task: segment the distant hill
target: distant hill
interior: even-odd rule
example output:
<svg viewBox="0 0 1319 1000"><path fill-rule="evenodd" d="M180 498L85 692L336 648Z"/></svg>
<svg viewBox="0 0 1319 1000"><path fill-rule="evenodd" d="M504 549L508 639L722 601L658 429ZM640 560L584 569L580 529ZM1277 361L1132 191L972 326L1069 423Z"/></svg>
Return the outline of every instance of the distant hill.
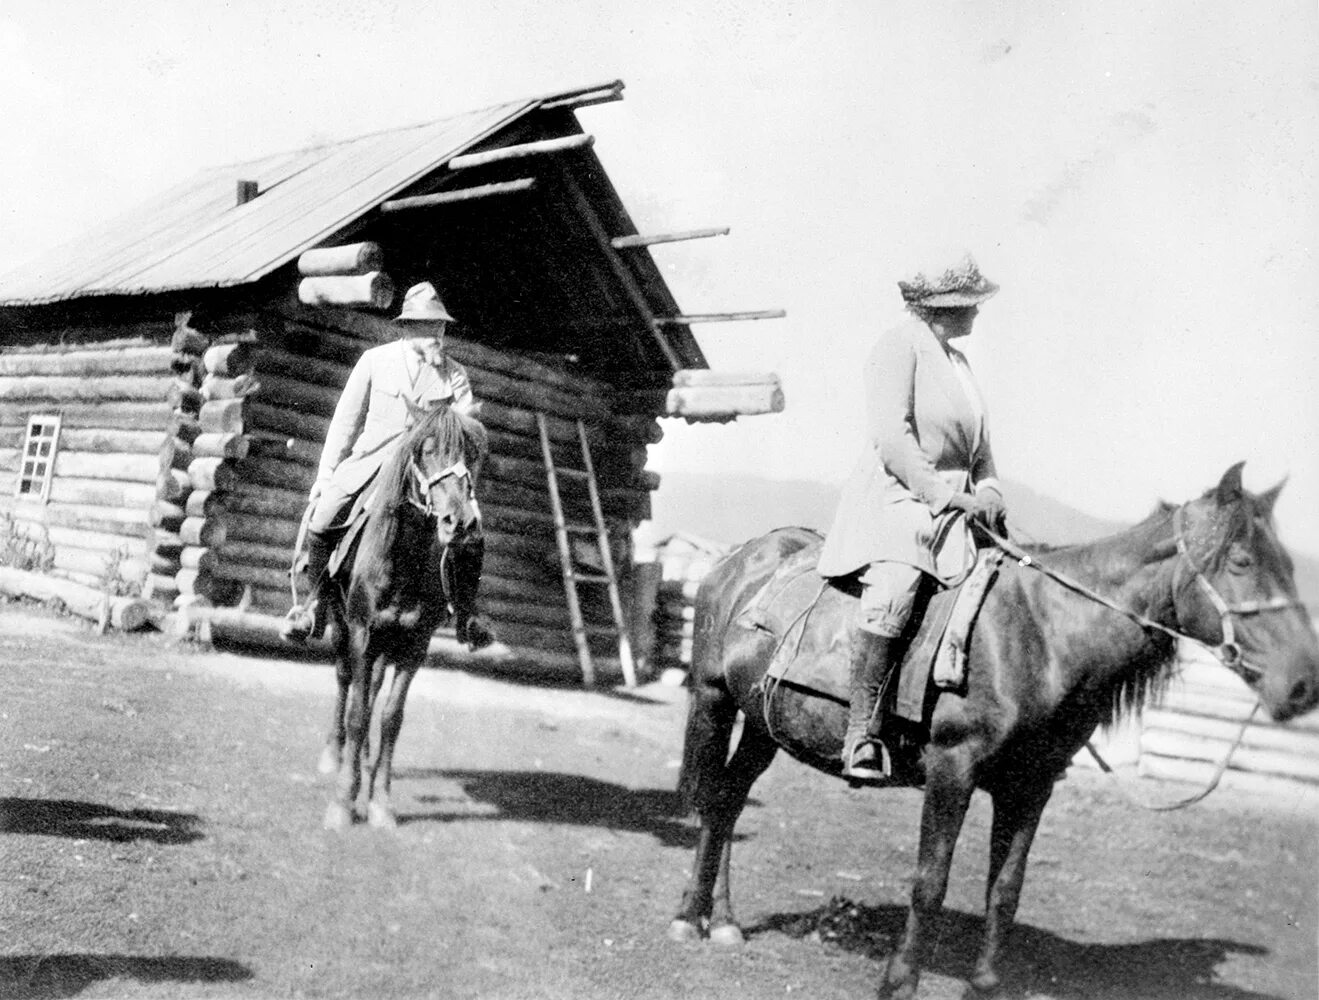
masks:
<svg viewBox="0 0 1319 1000"><path fill-rule="evenodd" d="M653 518L638 531L643 540L654 541L680 531L725 544L737 544L777 527L796 525L824 531L830 526L840 491L837 485L801 480L771 480L749 475L718 475L663 472L661 489L652 496ZM1010 479L1003 484L1013 533L1025 541L1061 544L1089 541L1118 531L1127 525L1090 516ZM1319 612L1319 558L1294 552L1297 586L1311 608Z"/></svg>

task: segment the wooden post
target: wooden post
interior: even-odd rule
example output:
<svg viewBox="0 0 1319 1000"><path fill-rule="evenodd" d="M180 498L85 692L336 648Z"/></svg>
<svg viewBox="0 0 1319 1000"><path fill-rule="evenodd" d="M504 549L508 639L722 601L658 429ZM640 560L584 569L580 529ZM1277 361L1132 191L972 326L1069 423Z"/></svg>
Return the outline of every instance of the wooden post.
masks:
<svg viewBox="0 0 1319 1000"><path fill-rule="evenodd" d="M730 231L730 227L719 227L650 235L628 235L612 238L611 245L616 249L627 249L648 247L652 245L727 235Z"/></svg>
<svg viewBox="0 0 1319 1000"><path fill-rule="evenodd" d="M380 211L385 214L414 209L433 207L506 194L511 194L529 191L536 187L536 178L524 178L511 181L494 183L432 194L391 200L380 204Z"/></svg>
<svg viewBox="0 0 1319 1000"><path fill-rule="evenodd" d="M486 151L455 156L448 161L448 168L455 171L513 160L590 148L595 141L592 135L582 133L498 148Z"/></svg>

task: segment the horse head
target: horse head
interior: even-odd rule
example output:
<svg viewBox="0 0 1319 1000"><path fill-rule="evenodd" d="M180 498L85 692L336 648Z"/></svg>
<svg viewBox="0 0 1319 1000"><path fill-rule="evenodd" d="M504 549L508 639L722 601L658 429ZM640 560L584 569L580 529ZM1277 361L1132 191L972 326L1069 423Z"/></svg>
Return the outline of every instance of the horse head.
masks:
<svg viewBox="0 0 1319 1000"><path fill-rule="evenodd" d="M1217 649L1218 658L1250 684L1273 719L1284 721L1307 711L1319 703L1319 637L1294 584L1292 560L1279 542L1271 512L1284 483L1256 496L1242 488L1241 462L1228 469L1217 486L1175 511L1174 520L1179 559L1174 586L1177 619L1184 632Z"/></svg>
<svg viewBox="0 0 1319 1000"><path fill-rule="evenodd" d="M442 546L448 546L458 539L480 529L474 492L475 481L487 450L486 432L480 423L444 403L427 412L409 404L414 418L414 425L405 445L408 461L408 479L405 496L412 506L433 522L437 541Z"/></svg>

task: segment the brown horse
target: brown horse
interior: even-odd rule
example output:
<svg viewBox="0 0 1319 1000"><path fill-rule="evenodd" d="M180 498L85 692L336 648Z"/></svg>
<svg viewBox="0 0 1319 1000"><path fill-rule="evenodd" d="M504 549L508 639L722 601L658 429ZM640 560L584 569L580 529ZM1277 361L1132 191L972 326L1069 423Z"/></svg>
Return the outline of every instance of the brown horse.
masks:
<svg viewBox="0 0 1319 1000"><path fill-rule="evenodd" d="M379 737L366 769L368 821L374 826L393 827L396 822L389 798L394 747L401 727L408 688L422 662L434 629L448 618L455 596L454 562L460 551L482 544L473 496L474 480L487 451L487 434L479 422L443 405L424 414L415 414L416 424L383 467L354 553L344 560L327 588L336 646L338 694L331 727L320 763L321 773L337 773L335 795L325 814L325 826L334 830L352 824L363 775L361 758L368 745L368 729L388 668L393 667L393 682L380 712Z"/></svg>
<svg viewBox="0 0 1319 1000"><path fill-rule="evenodd" d="M999 955L1016 912L1031 842L1055 781L1096 729L1142 703L1171 673L1176 634L1216 647L1220 659L1247 681L1273 718L1282 721L1311 709L1319 699L1319 640L1295 590L1290 559L1276 538L1270 513L1281 486L1257 497L1243 490L1239 464L1202 496L1179 507L1163 505L1143 523L1105 540L1037 553L1049 573L1022 560L1006 560L971 635L965 689L934 694L918 737L919 765L906 772L925 789L917 867L905 935L888 963L880 995L912 998L945 894L953 851L974 789L984 789L992 798L993 815L984 938L970 986L979 995L999 990ZM716 566L697 593L689 710L679 788L702 822L692 874L669 937L686 941L706 934L718 944L743 941L729 899L730 848L734 826L755 781L780 749L827 773L837 774L847 707L789 684L772 685L773 701L767 713L765 674L777 644L773 635L738 624L739 615L785 557L819 543L819 536L801 529L781 529L745 544ZM805 615L803 627L847 634L850 601L833 601L834 614ZM738 710L745 718L734 754L727 756ZM825 649L830 632L807 645Z"/></svg>

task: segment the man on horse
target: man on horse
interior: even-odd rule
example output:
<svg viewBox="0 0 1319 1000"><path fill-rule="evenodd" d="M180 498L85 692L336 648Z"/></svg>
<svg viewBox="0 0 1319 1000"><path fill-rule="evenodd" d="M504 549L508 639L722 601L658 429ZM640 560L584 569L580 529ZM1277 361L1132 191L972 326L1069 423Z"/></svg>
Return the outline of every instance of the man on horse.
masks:
<svg viewBox="0 0 1319 1000"><path fill-rule="evenodd" d="M977 548L965 515L999 531L1004 531L1005 510L990 448L984 404L963 354L951 342L970 333L980 303L996 293L999 287L984 277L970 253L959 253L897 284L913 319L881 336L863 369L867 402L867 438L863 453L843 489L838 510L819 557L818 572L825 577L858 577L861 588L859 618L852 630L849 685L850 709L842 756L844 776L857 783L882 783L890 775L890 757L880 738L883 715L882 696L890 672L902 658L898 642L930 580L938 587L960 579L974 564Z"/></svg>
<svg viewBox="0 0 1319 1000"><path fill-rule="evenodd" d="M431 282L422 282L407 290L399 317L400 335L396 341L368 349L358 360L338 402L323 446L317 478L310 492L307 519L306 576L311 594L306 604L295 604L287 614L281 634L289 642L304 643L323 634L326 622L323 588L329 584L327 569L335 545L356 500L371 483L412 422L413 412L446 403L462 414L470 413L475 404L466 370L444 353L444 337L448 324L454 322ZM453 601L458 638L476 650L494 641L488 626L476 615L475 604L483 558L483 544L478 530L472 543L454 549Z"/></svg>

